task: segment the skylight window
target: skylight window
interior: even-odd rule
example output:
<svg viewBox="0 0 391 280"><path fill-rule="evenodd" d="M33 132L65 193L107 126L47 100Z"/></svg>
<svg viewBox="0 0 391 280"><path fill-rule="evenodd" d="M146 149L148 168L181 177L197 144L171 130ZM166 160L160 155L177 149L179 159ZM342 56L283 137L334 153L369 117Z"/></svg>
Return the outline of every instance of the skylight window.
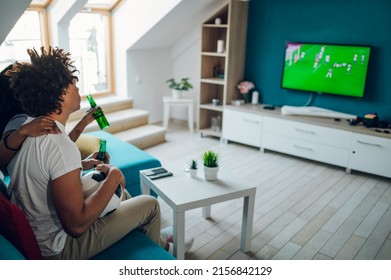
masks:
<svg viewBox="0 0 391 280"><path fill-rule="evenodd" d="M118 2L120 2L120 0L90 0L86 3L85 7L96 8L103 8L109 10L110 10L117 5Z"/></svg>

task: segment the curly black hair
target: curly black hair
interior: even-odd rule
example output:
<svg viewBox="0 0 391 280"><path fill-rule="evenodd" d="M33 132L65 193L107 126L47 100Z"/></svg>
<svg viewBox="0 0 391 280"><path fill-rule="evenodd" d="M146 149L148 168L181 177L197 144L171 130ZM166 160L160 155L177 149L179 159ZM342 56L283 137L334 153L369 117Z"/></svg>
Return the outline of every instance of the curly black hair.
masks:
<svg viewBox="0 0 391 280"><path fill-rule="evenodd" d="M4 128L8 122L14 115L18 114L23 113L19 101L15 99L13 90L10 87L9 77L5 75L7 71L12 69L12 64L11 64L1 71L0 76L0 137L2 136Z"/></svg>
<svg viewBox="0 0 391 280"><path fill-rule="evenodd" d="M11 69L6 73L10 78L10 85L14 92L16 98L20 101L22 109L25 113L33 117L45 116L54 113L60 114L62 112L61 108L62 96L69 85L79 79L75 75L77 70L70 58L70 53L66 52L62 49L49 47L48 52L43 46L39 55L35 48L27 50L31 60L31 63L16 62Z"/></svg>

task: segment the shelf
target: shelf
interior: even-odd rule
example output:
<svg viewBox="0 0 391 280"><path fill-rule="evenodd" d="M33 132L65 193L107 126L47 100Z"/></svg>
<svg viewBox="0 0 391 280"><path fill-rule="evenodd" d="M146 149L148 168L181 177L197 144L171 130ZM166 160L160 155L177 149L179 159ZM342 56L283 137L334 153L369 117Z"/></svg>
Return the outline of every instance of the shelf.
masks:
<svg viewBox="0 0 391 280"><path fill-rule="evenodd" d="M205 78L201 79L201 82L204 83L217 84L222 85L226 84L224 83L224 79L220 78Z"/></svg>
<svg viewBox="0 0 391 280"><path fill-rule="evenodd" d="M205 27L210 28L228 28L228 25L226 24L204 24L201 26Z"/></svg>
<svg viewBox="0 0 391 280"><path fill-rule="evenodd" d="M206 56L211 56L222 57L226 57L226 53L224 52L225 53L210 52L202 52L201 55Z"/></svg>
<svg viewBox="0 0 391 280"><path fill-rule="evenodd" d="M211 129L214 119L218 118L222 130L223 113L225 105L230 104L233 99L237 98L238 93L236 87L237 83L243 80L246 43L248 7L248 1L229 0L227 4L219 11L208 18L202 25L201 44L201 64L200 87L198 103L198 117L197 128L202 134L222 137L221 131L215 131ZM217 52L218 44L222 39L224 53ZM219 99L219 105L212 105L212 99ZM222 24L215 24L217 18L220 18Z"/></svg>
<svg viewBox="0 0 391 280"><path fill-rule="evenodd" d="M222 136L222 132L220 131L214 131L210 129L200 129L199 132L200 132L202 136L207 135L215 136L216 137L220 137Z"/></svg>
<svg viewBox="0 0 391 280"><path fill-rule="evenodd" d="M209 110L222 112L224 108L222 105L213 105L210 103L208 104L200 104L199 106L200 108Z"/></svg>

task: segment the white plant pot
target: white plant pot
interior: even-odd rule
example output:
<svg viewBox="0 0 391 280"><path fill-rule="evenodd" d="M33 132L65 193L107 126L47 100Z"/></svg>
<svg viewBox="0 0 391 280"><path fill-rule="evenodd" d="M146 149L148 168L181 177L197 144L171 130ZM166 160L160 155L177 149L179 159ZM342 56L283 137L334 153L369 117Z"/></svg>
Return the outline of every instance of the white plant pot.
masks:
<svg viewBox="0 0 391 280"><path fill-rule="evenodd" d="M218 176L219 167L208 167L204 166L204 176L206 180L211 181L216 180Z"/></svg>
<svg viewBox="0 0 391 280"><path fill-rule="evenodd" d="M181 90L177 90L173 89L172 91L172 95L173 99L180 99L182 96L182 92Z"/></svg>
<svg viewBox="0 0 391 280"><path fill-rule="evenodd" d="M197 173L198 169L189 169L189 171L190 177L195 178L197 177Z"/></svg>

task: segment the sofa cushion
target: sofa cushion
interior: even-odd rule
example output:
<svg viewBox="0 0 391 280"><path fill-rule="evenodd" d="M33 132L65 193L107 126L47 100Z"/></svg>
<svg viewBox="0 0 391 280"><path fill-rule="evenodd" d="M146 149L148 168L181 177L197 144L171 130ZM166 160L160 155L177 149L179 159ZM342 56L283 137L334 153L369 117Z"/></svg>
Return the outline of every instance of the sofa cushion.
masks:
<svg viewBox="0 0 391 280"><path fill-rule="evenodd" d="M176 259L159 245L154 242L150 239L143 233L136 229L131 232L124 237L116 243L102 252L92 258L94 260L171 260Z"/></svg>
<svg viewBox="0 0 391 280"><path fill-rule="evenodd" d="M20 209L1 194L0 195L0 234L4 236L8 240L23 254L26 259L43 259L35 236L29 223L23 213Z"/></svg>
<svg viewBox="0 0 391 280"><path fill-rule="evenodd" d="M4 237L0 234L0 260L25 260L24 256L17 250L15 246L11 243Z"/></svg>
<svg viewBox="0 0 391 280"><path fill-rule="evenodd" d="M80 151L82 159L84 159L93 153L99 151L101 138L90 135L85 134L81 134L78 138L76 142L77 145Z"/></svg>
<svg viewBox="0 0 391 280"><path fill-rule="evenodd" d="M7 192L8 187L7 186L3 181L4 180L0 180L0 193L5 197L8 199L9 199L8 190Z"/></svg>

